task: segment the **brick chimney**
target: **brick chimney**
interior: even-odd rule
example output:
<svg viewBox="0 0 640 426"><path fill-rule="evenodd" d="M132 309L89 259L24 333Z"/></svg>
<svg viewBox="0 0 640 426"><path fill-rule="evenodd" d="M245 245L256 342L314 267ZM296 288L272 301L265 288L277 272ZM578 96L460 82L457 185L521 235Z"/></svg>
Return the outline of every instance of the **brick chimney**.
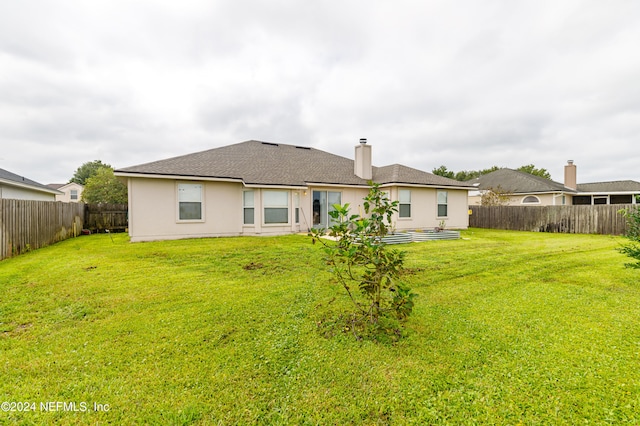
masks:
<svg viewBox="0 0 640 426"><path fill-rule="evenodd" d="M577 190L577 168L573 160L568 160L567 164L564 168L564 186L573 190Z"/></svg>
<svg viewBox="0 0 640 426"><path fill-rule="evenodd" d="M355 175L363 179L369 180L372 179L372 155L371 146L367 144L366 138L362 138L359 143L355 148L355 152L354 171Z"/></svg>

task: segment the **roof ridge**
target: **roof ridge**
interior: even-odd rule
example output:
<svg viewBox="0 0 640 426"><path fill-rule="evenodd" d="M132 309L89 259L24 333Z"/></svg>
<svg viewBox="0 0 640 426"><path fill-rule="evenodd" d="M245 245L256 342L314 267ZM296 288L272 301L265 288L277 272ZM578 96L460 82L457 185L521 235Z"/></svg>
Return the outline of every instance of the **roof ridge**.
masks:
<svg viewBox="0 0 640 426"><path fill-rule="evenodd" d="M549 182L560 185L565 188L565 185L550 178L547 178L530 173L515 169L505 168L506 169L513 171L522 175L530 179L537 180L537 181L546 183Z"/></svg>
<svg viewBox="0 0 640 426"><path fill-rule="evenodd" d="M605 181L589 182L580 183L577 185L586 185L599 184L616 183L620 183L624 182L629 183L640 183L637 181L635 181L631 179L622 179L620 180Z"/></svg>

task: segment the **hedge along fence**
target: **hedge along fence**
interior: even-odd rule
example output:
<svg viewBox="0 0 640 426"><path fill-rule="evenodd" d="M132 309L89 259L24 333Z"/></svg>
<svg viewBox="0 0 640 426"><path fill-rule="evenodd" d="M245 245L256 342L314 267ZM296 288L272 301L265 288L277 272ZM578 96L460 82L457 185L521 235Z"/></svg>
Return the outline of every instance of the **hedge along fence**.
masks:
<svg viewBox="0 0 640 426"><path fill-rule="evenodd" d="M626 233L628 228L625 218L618 212L622 209L636 208L640 206L629 204L620 204L616 205L538 206L470 206L471 214L469 220L469 227L525 231L571 233L614 235L622 235Z"/></svg>
<svg viewBox="0 0 640 426"><path fill-rule="evenodd" d="M28 251L46 246L80 234L83 226L85 207L83 203L67 203L48 201L18 200L10 199L0 199L0 260Z"/></svg>

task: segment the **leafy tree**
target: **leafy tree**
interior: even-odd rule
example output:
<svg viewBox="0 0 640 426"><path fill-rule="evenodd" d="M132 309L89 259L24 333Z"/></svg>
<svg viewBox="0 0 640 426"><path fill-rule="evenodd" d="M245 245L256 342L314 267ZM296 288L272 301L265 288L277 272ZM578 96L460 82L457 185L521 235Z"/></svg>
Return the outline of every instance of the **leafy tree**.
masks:
<svg viewBox="0 0 640 426"><path fill-rule="evenodd" d="M82 193L82 201L89 203L108 203L123 204L128 202L127 187L115 177L112 167L101 167L95 171L93 175L86 180L84 190Z"/></svg>
<svg viewBox="0 0 640 426"><path fill-rule="evenodd" d="M459 181L467 181L473 179L474 179L480 176L480 171L460 171L456 173L454 178Z"/></svg>
<svg viewBox="0 0 640 426"><path fill-rule="evenodd" d="M411 314L416 296L408 287L399 281L404 271L404 262L405 252L389 248L381 239L390 231L392 215L398 210L398 201L391 202L377 184L369 182L371 188L363 204L366 217L349 214L349 204L341 205L337 204L333 205L334 210L329 213L335 224L329 228L329 234L334 240L323 239L326 230L313 230L311 234L313 243L320 242L327 256L327 260L337 281L342 285L353 304L355 310L348 315L345 328L351 330L357 338L368 337L377 340L396 340L403 335L401 323Z"/></svg>
<svg viewBox="0 0 640 426"><path fill-rule="evenodd" d="M495 171L500 169L501 167L495 166L485 169L454 172L449 170L446 166L443 165L432 170L433 174L450 178L460 181L467 181ZM534 175L549 179L551 178L550 172L543 168L538 169L532 164L529 165L521 166L517 170Z"/></svg>
<svg viewBox="0 0 640 426"><path fill-rule="evenodd" d="M475 171L474 170L470 171L460 171L455 174L455 179L459 181L466 181L480 177L482 175L490 173L494 171L499 170L500 167L494 166L489 168Z"/></svg>
<svg viewBox="0 0 640 426"><path fill-rule="evenodd" d="M500 206L505 205L510 201L510 197L506 191L499 186L498 187L489 189L484 191L481 196L481 206Z"/></svg>
<svg viewBox="0 0 640 426"><path fill-rule="evenodd" d="M631 258L635 259L635 263L628 263L624 265L627 267L636 268L640 268L640 208L638 207L633 208L623 209L618 212L626 218L628 226L628 230L625 236L631 241L627 244L622 246L619 251Z"/></svg>
<svg viewBox="0 0 640 426"><path fill-rule="evenodd" d="M69 183L74 182L85 186L87 180L97 172L101 168L106 167L114 170L109 164L102 163L102 160L94 160L96 161L87 162L80 166L75 172Z"/></svg>
<svg viewBox="0 0 640 426"><path fill-rule="evenodd" d="M436 175L446 177L452 179L456 178L455 177L455 173L453 171L449 171L446 166L442 165L441 166L432 170L432 173Z"/></svg>
<svg viewBox="0 0 640 426"><path fill-rule="evenodd" d="M547 179L551 179L551 175L550 174L546 169L542 168L538 169L533 164L529 164L529 165L522 166L517 169L519 171L527 173Z"/></svg>

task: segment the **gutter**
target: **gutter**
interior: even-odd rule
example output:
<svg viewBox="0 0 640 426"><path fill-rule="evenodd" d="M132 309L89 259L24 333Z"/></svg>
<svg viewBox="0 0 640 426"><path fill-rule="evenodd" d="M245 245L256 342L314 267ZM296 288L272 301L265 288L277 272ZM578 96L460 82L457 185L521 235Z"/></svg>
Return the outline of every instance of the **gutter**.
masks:
<svg viewBox="0 0 640 426"><path fill-rule="evenodd" d="M118 177L137 178L163 179L180 180L185 180L192 181L196 180L201 181L213 181L230 182L243 183L242 179L226 177L208 177L189 175L177 175L155 174L140 173L130 172L121 172L115 171L114 175Z"/></svg>
<svg viewBox="0 0 640 426"><path fill-rule="evenodd" d="M473 186L456 186L454 185L450 186L446 185L430 184L418 184L414 183L394 182L386 183L380 185L381 188L391 187L395 186L410 187L420 188L449 189L464 190L471 191L478 190L478 188Z"/></svg>

